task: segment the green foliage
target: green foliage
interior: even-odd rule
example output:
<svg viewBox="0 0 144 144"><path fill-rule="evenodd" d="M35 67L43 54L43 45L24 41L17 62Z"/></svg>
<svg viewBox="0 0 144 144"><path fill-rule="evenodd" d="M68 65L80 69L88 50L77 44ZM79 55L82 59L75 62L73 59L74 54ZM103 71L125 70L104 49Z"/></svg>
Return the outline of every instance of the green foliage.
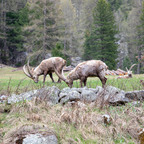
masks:
<svg viewBox="0 0 144 144"><path fill-rule="evenodd" d="M36 65L37 64L42 60L45 58L46 53L53 49L53 48L58 40L57 39L57 31L55 18L56 16L54 15L53 2L49 1L51 0L47 0L45 1L40 1L42 2L36 1L34 1L34 2L30 4L29 16L31 18L28 25L27 30L25 33L24 38L25 36L25 46L27 50L30 54L32 58L32 64Z"/></svg>
<svg viewBox="0 0 144 144"><path fill-rule="evenodd" d="M129 57L127 56L126 56L123 61L123 68L121 69L126 70L126 67L129 69L131 65L131 62Z"/></svg>
<svg viewBox="0 0 144 144"><path fill-rule="evenodd" d="M110 3L113 10L118 10L121 5L122 5L122 0L108 0L109 4Z"/></svg>
<svg viewBox="0 0 144 144"><path fill-rule="evenodd" d="M56 56L64 58L67 62L67 65L70 65L70 62L69 57L63 54L64 46L63 44L59 43L57 43L55 48L52 49L52 56Z"/></svg>
<svg viewBox="0 0 144 144"><path fill-rule="evenodd" d="M15 63L17 65L15 62L15 60L19 52L21 52L25 51L24 47L23 46L24 39L23 37L23 33L22 29L24 25L27 25L29 21L28 18L28 8L26 5L25 7L18 11L11 11L6 13L6 17L10 20L6 22L8 23L6 23L8 27L7 32L8 49L10 58L9 57L10 62L8 63Z"/></svg>
<svg viewBox="0 0 144 144"><path fill-rule="evenodd" d="M138 59L143 61L142 58L144 50L144 2L143 0L141 11L140 17L139 24L137 27L137 46L138 54L137 52ZM142 61L139 65L140 65L140 73L142 73L144 69L144 66ZM142 66L143 64L143 68Z"/></svg>
<svg viewBox="0 0 144 144"><path fill-rule="evenodd" d="M86 32L86 39L84 45L84 56L83 54L84 59L88 60L91 59L99 59L105 62L109 67L109 69L115 69L116 67L117 49L116 39L115 36L118 32L117 32L113 14L111 10L110 5L106 0L98 0L97 4L93 12L93 17L94 21L90 32Z"/></svg>

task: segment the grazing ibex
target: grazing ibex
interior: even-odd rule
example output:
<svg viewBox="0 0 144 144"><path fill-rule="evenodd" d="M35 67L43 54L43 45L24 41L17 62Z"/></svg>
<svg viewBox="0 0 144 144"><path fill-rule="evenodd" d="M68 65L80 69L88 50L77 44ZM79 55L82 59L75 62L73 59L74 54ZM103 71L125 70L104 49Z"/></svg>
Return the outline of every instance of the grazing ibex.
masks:
<svg viewBox="0 0 144 144"><path fill-rule="evenodd" d="M80 82L82 88L83 86L83 82L85 87L86 86L86 82L88 77L97 77L101 80L102 84L103 88L104 87L107 79L105 76L105 72L107 69L108 68L106 64L103 62L99 60L88 60L90 61L86 61L79 64L68 74L67 78L66 78L62 75L59 74L56 68L56 65L55 67L55 71L60 78L67 83L70 88L73 86L73 81L79 79L80 79Z"/></svg>
<svg viewBox="0 0 144 144"><path fill-rule="evenodd" d="M128 75L125 75L117 77L117 79L123 79L132 78L132 73L131 69L137 64L133 64L128 71L127 67L126 66L127 74Z"/></svg>
<svg viewBox="0 0 144 144"><path fill-rule="evenodd" d="M54 73L55 71L54 65L55 66L58 73L61 74L62 74L64 66L66 65L66 60L65 60L60 57L51 57L53 58L46 59L41 62L36 68L32 69L30 69L29 62L29 60L27 64L23 66L23 70L26 75L32 79L37 83L38 82L38 78L40 75L44 75L43 82L44 84L46 76L48 74L49 74L51 79L52 79L53 83L54 81L52 75L53 71ZM59 83L60 81L60 77L58 81Z"/></svg>

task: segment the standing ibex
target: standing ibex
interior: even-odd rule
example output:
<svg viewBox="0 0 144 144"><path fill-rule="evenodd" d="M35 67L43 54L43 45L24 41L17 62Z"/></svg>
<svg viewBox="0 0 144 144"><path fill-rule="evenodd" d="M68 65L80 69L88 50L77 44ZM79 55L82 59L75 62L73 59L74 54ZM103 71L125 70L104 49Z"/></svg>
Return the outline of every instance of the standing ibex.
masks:
<svg viewBox="0 0 144 144"><path fill-rule="evenodd" d="M88 77L99 77L100 81L101 79L102 85L104 88L107 78L105 76L105 72L107 69L108 68L106 64L103 62L99 60L88 60L90 61L86 61L79 64L68 74L67 78L66 78L62 75L59 74L56 68L56 65L55 67L55 71L60 78L67 83L69 87L72 87L73 85L73 81L79 79L80 79L80 82L82 88L84 82L84 86L86 86L86 82Z"/></svg>
<svg viewBox="0 0 144 144"><path fill-rule="evenodd" d="M36 68L32 69L30 69L29 62L29 60L27 64L23 66L23 70L26 75L32 79L37 83L38 82L38 78L40 75L44 75L43 82L44 84L46 76L48 74L49 74L51 79L52 79L53 83L54 81L52 75L53 72L55 72L54 65L56 68L58 73L61 74L62 74L63 68L66 64L66 60L65 60L60 57L51 57L53 58L46 59L41 62ZM60 81L60 77L58 81L59 83Z"/></svg>
<svg viewBox="0 0 144 144"><path fill-rule="evenodd" d="M117 79L123 79L132 78L132 73L131 69L137 64L133 64L128 71L127 67L126 66L127 74L128 75L125 75L117 77Z"/></svg>

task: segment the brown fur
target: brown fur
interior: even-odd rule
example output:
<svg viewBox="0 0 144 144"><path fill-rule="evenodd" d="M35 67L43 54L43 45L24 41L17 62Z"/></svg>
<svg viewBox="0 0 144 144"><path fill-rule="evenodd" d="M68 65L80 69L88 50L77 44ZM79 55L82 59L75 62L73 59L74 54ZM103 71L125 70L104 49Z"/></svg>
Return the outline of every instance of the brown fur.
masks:
<svg viewBox="0 0 144 144"><path fill-rule="evenodd" d="M48 73L50 76L50 77L54 83L53 77L52 74L54 71L55 73L54 64L56 68L56 69L58 72L58 73L62 74L63 69L66 64L66 60L65 60L60 57L51 57L53 58L46 59L41 62L36 68L30 70L29 65L27 65L27 72L25 66L23 68L25 74L29 77L33 79L35 83L36 82L37 84L38 80L38 79L40 75L44 75L43 82L45 82L45 79ZM60 81L60 77L58 81L59 83Z"/></svg>
<svg viewBox="0 0 144 144"><path fill-rule="evenodd" d="M86 86L86 82L88 77L97 77L101 80L102 84L103 88L104 87L107 79L105 76L105 72L107 69L108 68L106 64L103 62L99 60L88 60L90 61L86 61L79 64L68 74L67 78L65 78L58 74L56 74L60 76L59 77L67 83L69 87L72 87L74 79L75 80L80 79L81 88L82 86L83 88L83 82L85 87Z"/></svg>

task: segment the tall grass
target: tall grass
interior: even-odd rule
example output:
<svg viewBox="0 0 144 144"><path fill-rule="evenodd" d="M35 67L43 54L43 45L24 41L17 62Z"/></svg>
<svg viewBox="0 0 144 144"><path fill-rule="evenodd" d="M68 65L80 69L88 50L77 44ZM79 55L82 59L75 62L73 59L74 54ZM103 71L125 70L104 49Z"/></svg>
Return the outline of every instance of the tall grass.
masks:
<svg viewBox="0 0 144 144"><path fill-rule="evenodd" d="M142 103L137 107L131 104L126 104L128 105L118 107L106 106L101 110L94 104L86 104L83 106L78 105L76 102L75 105L71 105L67 104L63 106L59 105L51 106L47 105L44 101L38 103L35 101L27 102L29 101L23 101L25 102L20 102L16 104L12 105L11 110L7 117L3 117L2 122L3 126L2 126L4 134L2 139L5 141L11 138L16 131L22 126L27 125L36 125L47 126L48 128L53 130L58 138L60 144L70 144L68 143L77 144L102 144L100 143L109 144L121 144L119 143L128 144L138 144L138 132L143 126L143 119L144 103ZM111 123L105 125L102 115L107 113L112 119Z"/></svg>

